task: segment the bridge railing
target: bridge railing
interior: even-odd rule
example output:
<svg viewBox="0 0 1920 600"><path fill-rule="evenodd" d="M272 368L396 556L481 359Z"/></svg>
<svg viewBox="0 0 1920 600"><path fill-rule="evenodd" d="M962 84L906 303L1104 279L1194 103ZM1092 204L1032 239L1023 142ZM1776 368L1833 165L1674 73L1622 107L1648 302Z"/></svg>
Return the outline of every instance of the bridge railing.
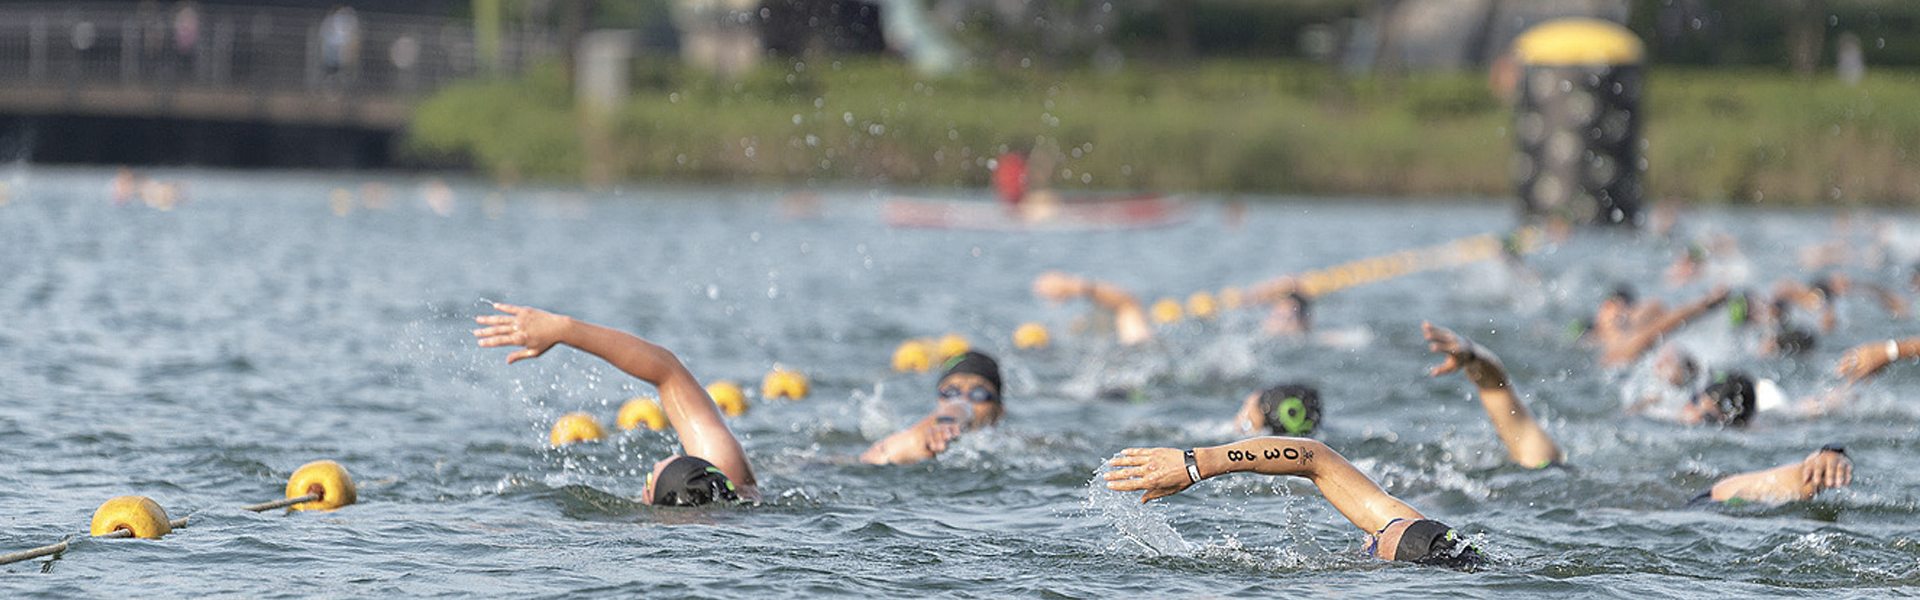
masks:
<svg viewBox="0 0 1920 600"><path fill-rule="evenodd" d="M360 12L345 22L328 20L344 18L332 11L282 7L227 6L189 3L99 3L0 4L0 86L68 87L192 88L228 91L325 93L343 95L413 96L427 92L450 80L474 75L482 70L482 60L470 22L456 19ZM552 46L503 32L499 54L500 70L511 73L552 52Z"/></svg>

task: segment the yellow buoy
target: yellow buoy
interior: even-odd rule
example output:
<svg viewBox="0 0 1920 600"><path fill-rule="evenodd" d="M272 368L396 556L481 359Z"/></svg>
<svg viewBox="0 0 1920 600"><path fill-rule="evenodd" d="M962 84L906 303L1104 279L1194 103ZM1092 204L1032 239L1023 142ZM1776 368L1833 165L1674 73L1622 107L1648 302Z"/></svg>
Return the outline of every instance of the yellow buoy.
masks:
<svg viewBox="0 0 1920 600"><path fill-rule="evenodd" d="M351 476L343 466L333 460L317 460L303 465L290 476L285 492L287 498L294 498L310 494L319 494L321 499L292 505L290 510L334 510L357 502L357 489Z"/></svg>
<svg viewBox="0 0 1920 600"><path fill-rule="evenodd" d="M770 399L783 397L790 400L802 400L808 395L808 382L804 375L796 371L776 366L774 370L768 373L762 383L762 397Z"/></svg>
<svg viewBox="0 0 1920 600"><path fill-rule="evenodd" d="M1244 301L1243 292L1238 288L1229 286L1221 289L1218 295L1219 304L1221 308L1229 310L1236 309L1243 305Z"/></svg>
<svg viewBox="0 0 1920 600"><path fill-rule="evenodd" d="M551 444L556 447L577 442L598 440L604 437L604 432L600 424L592 416L585 413L573 413L561 417L555 424L550 433Z"/></svg>
<svg viewBox="0 0 1920 600"><path fill-rule="evenodd" d="M1213 295L1205 291L1200 291L1192 294L1188 297L1186 305L1187 311L1196 318L1203 319L1212 319L1218 311L1218 306Z"/></svg>
<svg viewBox="0 0 1920 600"><path fill-rule="evenodd" d="M898 347L892 357L892 368L897 372L924 372L931 368L933 348L924 340L915 339L904 342Z"/></svg>
<svg viewBox="0 0 1920 600"><path fill-rule="evenodd" d="M635 397L624 403L617 415L617 424L624 430L632 430L644 425L651 430L658 431L666 427L667 420L661 407L653 398L643 397Z"/></svg>
<svg viewBox="0 0 1920 600"><path fill-rule="evenodd" d="M1036 322L1028 322L1019 326L1013 333L1013 340L1017 348L1024 349L1042 348L1048 345L1050 341L1050 334L1044 326Z"/></svg>
<svg viewBox="0 0 1920 600"><path fill-rule="evenodd" d="M706 390L715 403L727 416L736 417L746 413L749 407L743 392L740 387L731 381L720 380L706 386Z"/></svg>
<svg viewBox="0 0 1920 600"><path fill-rule="evenodd" d="M1179 302L1169 298L1162 298L1154 303L1151 308L1152 317L1156 324L1167 324L1179 321L1182 317L1182 309Z"/></svg>
<svg viewBox="0 0 1920 600"><path fill-rule="evenodd" d="M147 497L135 495L128 495L110 499L96 510L92 518L90 534L97 537L119 530L129 530L135 538L158 539L172 531L171 524L164 510L156 503Z"/></svg>
<svg viewBox="0 0 1920 600"><path fill-rule="evenodd" d="M967 338L957 333L950 333L937 340L937 355L934 362L943 363L952 358L966 353L971 349L971 345Z"/></svg>

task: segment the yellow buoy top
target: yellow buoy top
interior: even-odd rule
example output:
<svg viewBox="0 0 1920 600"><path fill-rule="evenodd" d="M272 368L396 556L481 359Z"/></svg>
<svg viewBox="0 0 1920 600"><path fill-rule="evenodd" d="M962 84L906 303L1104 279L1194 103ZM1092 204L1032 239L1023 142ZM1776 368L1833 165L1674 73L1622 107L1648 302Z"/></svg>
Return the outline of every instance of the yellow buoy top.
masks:
<svg viewBox="0 0 1920 600"><path fill-rule="evenodd" d="M782 367L777 366L763 378L761 394L765 399L784 398L791 400L800 400L805 398L809 392L808 381L804 375L796 371Z"/></svg>
<svg viewBox="0 0 1920 600"><path fill-rule="evenodd" d="M727 416L736 417L748 411L748 405L742 389L736 384L730 381L722 380L708 385L706 389L709 395L715 403Z"/></svg>
<svg viewBox="0 0 1920 600"><path fill-rule="evenodd" d="M902 343L896 350L891 359L892 368L897 372L925 372L931 367L933 348L924 340L914 339Z"/></svg>
<svg viewBox="0 0 1920 600"><path fill-rule="evenodd" d="M935 362L944 363L949 359L966 353L971 349L971 345L966 337L956 333L950 333L937 340L937 356Z"/></svg>
<svg viewBox="0 0 1920 600"><path fill-rule="evenodd" d="M625 402L617 414L617 424L624 430L632 430L643 426L655 432L664 429L668 423L662 408L654 399L647 397L635 397Z"/></svg>
<svg viewBox="0 0 1920 600"><path fill-rule="evenodd" d="M550 436L550 441L553 446L561 446L577 442L597 440L604 438L604 432L601 426L592 416L585 413L571 413L560 418L551 429Z"/></svg>
<svg viewBox="0 0 1920 600"><path fill-rule="evenodd" d="M101 536L120 530L127 530L135 537L146 539L158 539L172 531L171 523L163 509L152 500L144 496L128 495L111 499L101 505L93 515L90 530L92 536Z"/></svg>
<svg viewBox="0 0 1920 600"><path fill-rule="evenodd" d="M309 494L321 494L319 500L295 504L288 508L295 511L314 510L331 511L357 502L357 488L352 477L342 465L333 460L316 460L301 466L289 478L285 491L286 498L294 498Z"/></svg>
<svg viewBox="0 0 1920 600"><path fill-rule="evenodd" d="M1523 64L1553 66L1598 65L1613 65L1639 63L1643 59L1644 47L1640 39L1625 27L1609 21L1589 18L1568 18L1548 21L1527 30L1513 42L1514 51Z"/></svg>
<svg viewBox="0 0 1920 600"><path fill-rule="evenodd" d="M1019 326L1013 334L1013 340L1017 348L1024 349L1040 348L1049 345L1050 337L1048 330L1041 324L1036 322L1028 322Z"/></svg>
<svg viewBox="0 0 1920 600"><path fill-rule="evenodd" d="M1154 303L1151 308L1151 314L1156 324L1167 324L1179 321L1182 317L1183 310L1179 302L1170 298L1162 298Z"/></svg>
<svg viewBox="0 0 1920 600"><path fill-rule="evenodd" d="M1191 294L1187 300L1187 311L1198 319L1211 319L1217 313L1218 305L1213 295L1205 290Z"/></svg>
<svg viewBox="0 0 1920 600"><path fill-rule="evenodd" d="M1230 310L1239 308L1244 303L1243 292L1237 287L1230 286L1221 289L1218 295L1219 304L1221 308Z"/></svg>

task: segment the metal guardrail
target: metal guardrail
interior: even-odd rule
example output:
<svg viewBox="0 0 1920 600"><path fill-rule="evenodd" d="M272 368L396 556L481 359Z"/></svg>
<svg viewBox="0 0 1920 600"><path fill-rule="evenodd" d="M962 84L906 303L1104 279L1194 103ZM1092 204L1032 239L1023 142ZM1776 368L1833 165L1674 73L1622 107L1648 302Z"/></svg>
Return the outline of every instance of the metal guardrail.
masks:
<svg viewBox="0 0 1920 600"><path fill-rule="evenodd" d="M297 8L210 5L187 2L0 4L0 112L68 112L163 116L236 119L279 118L266 112L267 105L278 101L296 114L301 106L319 102L334 106L337 114L381 115L365 125L394 125L392 105L410 105L412 100L452 80L475 75L484 69L470 22L455 19L360 12L345 18L333 11ZM550 44L526 42L503 31L498 55L501 72L515 72L553 51ZM388 108L356 111L354 104L377 104Z"/></svg>

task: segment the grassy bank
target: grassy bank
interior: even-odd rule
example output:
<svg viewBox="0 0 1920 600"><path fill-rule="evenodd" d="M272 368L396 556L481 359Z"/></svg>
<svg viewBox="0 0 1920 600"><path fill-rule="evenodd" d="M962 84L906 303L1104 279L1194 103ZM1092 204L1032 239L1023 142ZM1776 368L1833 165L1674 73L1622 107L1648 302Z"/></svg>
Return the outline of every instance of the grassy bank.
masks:
<svg viewBox="0 0 1920 600"><path fill-rule="evenodd" d="M632 100L607 118L590 120L574 110L559 72L544 69L515 80L474 82L446 89L419 107L409 143L416 151L463 155L502 179L674 180L838 183L982 187L988 179L986 160L1011 143L1034 142L1060 150L1054 183L1062 187L1271 193L1441 195L1509 193L1510 113L1488 94L1480 74L1417 74L1395 81L1345 78L1318 66L1214 61L1176 70L1139 68L1116 74L1028 70L980 71L929 81L884 61L771 66L737 81L723 81L663 63L639 67ZM1828 203L1910 203L1920 199L1920 112L1901 108L1920 104L1920 78L1910 73L1874 72L1858 87L1776 73L1652 70L1643 111L1649 189L1655 198L1783 204Z"/></svg>

